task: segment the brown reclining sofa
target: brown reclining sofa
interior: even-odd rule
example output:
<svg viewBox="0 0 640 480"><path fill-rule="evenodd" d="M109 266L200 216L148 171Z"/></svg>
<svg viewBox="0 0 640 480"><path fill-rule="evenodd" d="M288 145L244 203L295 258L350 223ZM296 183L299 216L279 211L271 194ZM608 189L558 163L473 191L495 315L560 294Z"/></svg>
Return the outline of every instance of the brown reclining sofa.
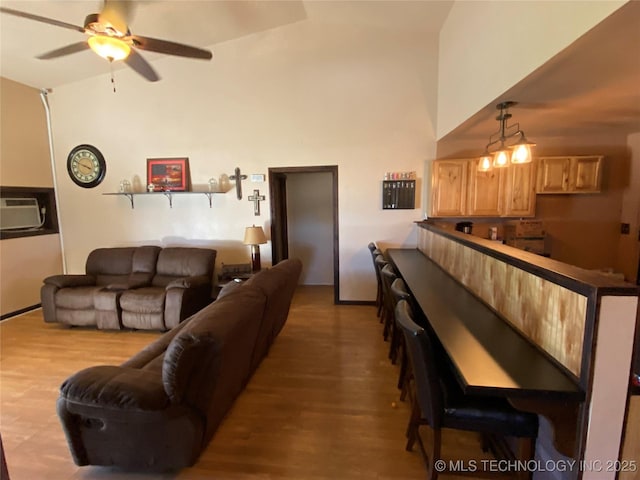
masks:
<svg viewBox="0 0 640 480"><path fill-rule="evenodd" d="M100 248L92 251L86 260L85 274L69 274L46 277L41 290L41 300L45 322L57 322L72 326L96 326L100 329L119 329L123 328L168 330L212 302L213 275L217 250L205 248L141 246L134 247Z"/></svg>
<svg viewBox="0 0 640 480"><path fill-rule="evenodd" d="M301 271L301 261L291 258L258 273L242 284L231 283L221 291L216 301L169 331L120 366L96 366L85 369L73 375L62 384L57 409L76 465L112 465L128 470L157 471L172 470L193 465L212 437L219 424L258 366L285 323L293 294Z"/></svg>

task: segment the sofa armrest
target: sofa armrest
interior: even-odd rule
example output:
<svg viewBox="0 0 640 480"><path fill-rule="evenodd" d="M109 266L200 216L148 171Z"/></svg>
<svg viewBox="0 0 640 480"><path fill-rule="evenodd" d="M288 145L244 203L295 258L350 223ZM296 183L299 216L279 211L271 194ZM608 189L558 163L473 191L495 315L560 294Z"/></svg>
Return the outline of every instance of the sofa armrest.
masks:
<svg viewBox="0 0 640 480"><path fill-rule="evenodd" d="M182 277L171 281L166 287L167 291L171 288L182 288L184 289L197 287L211 283L211 279L204 275L200 276Z"/></svg>
<svg viewBox="0 0 640 480"><path fill-rule="evenodd" d="M117 366L102 365L87 368L80 371L65 380L60 388L61 397L70 402L86 405L98 406L103 408L122 409L159 410L166 408L169 404L169 399L165 393L162 381L162 377L159 373L144 369L140 369Z"/></svg>
<svg viewBox="0 0 640 480"><path fill-rule="evenodd" d="M69 274L64 275L57 275L48 277L44 279L44 283L47 284L53 285L59 288L75 287L86 286L92 286L96 285L96 280L95 276L91 275L85 275L81 274L77 275Z"/></svg>

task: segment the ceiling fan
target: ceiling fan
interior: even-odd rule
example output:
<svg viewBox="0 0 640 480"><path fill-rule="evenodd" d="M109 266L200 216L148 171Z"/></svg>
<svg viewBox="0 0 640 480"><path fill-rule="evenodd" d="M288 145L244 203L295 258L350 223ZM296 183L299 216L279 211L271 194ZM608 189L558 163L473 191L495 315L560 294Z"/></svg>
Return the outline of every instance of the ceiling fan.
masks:
<svg viewBox="0 0 640 480"><path fill-rule="evenodd" d="M130 32L126 19L131 7L132 2L120 0L105 0L103 10L99 13L94 13L87 15L83 27L41 16L4 7L0 7L0 12L80 32L88 36L87 40L62 47L48 52L38 56L39 59L52 59L90 49L110 62L121 60L131 68L146 79L153 82L158 81L160 77L151 66L136 50L137 49L176 56L207 60L212 59L212 53L207 50L165 40L135 35Z"/></svg>

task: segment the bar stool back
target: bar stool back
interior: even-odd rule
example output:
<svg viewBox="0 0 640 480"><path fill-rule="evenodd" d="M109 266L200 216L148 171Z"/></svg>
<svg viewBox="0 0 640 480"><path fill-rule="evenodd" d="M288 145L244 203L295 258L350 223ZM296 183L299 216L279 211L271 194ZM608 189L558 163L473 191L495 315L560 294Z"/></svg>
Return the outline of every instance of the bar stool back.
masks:
<svg viewBox="0 0 640 480"><path fill-rule="evenodd" d="M446 428L479 432L486 435L519 437L518 459L524 464L533 459L535 454L535 441L538 429L538 419L537 415L516 410L503 398L465 395L458 386L452 373L442 368L437 361L432 341L426 331L415 323L407 300L400 300L396 307L396 320L403 333L413 371L412 394L412 412L407 432L408 441L405 449L410 451L417 440L428 470L428 479L433 480L437 479L438 473L434 467L434 461L441 459L441 430ZM418 428L423 425L429 426L433 432L430 456L426 452ZM531 472L521 471L516 474L518 478L531 478Z"/></svg>

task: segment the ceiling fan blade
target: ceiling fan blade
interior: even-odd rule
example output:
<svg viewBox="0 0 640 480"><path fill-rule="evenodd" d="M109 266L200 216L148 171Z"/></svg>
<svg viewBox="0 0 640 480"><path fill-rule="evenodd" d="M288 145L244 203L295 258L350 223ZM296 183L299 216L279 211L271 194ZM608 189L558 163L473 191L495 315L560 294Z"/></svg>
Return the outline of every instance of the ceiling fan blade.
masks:
<svg viewBox="0 0 640 480"><path fill-rule="evenodd" d="M139 54L133 49L124 61L131 68L146 79L152 82L160 80L160 78L148 62Z"/></svg>
<svg viewBox="0 0 640 480"><path fill-rule="evenodd" d="M210 51L190 46L169 41L146 37L136 35L132 35L131 37L137 47L143 50L183 57L209 60L213 57Z"/></svg>
<svg viewBox="0 0 640 480"><path fill-rule="evenodd" d="M41 22L52 25L77 31L85 34L85 29L82 27L56 20L45 17L3 7L0 7L0 12L5 13L19 17Z"/></svg>
<svg viewBox="0 0 640 480"><path fill-rule="evenodd" d="M89 49L87 42L79 42L77 43L71 44L45 53L37 56L36 58L44 60L56 58L67 55L75 53Z"/></svg>

